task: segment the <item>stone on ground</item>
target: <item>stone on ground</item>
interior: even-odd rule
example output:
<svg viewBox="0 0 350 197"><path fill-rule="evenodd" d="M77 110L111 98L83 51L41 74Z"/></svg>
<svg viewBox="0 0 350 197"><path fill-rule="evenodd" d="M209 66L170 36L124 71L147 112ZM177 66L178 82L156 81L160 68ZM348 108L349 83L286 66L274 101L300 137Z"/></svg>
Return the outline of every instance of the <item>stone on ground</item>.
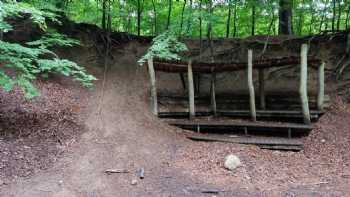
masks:
<svg viewBox="0 0 350 197"><path fill-rule="evenodd" d="M237 167L241 165L240 159L235 155L231 154L225 157L224 166L225 168L232 171L236 169Z"/></svg>

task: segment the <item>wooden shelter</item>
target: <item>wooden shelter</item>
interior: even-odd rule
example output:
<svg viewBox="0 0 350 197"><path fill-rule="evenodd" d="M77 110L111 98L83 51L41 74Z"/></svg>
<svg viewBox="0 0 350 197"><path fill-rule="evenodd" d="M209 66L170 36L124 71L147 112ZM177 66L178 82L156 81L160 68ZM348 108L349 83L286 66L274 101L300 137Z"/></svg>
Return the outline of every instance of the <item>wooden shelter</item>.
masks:
<svg viewBox="0 0 350 197"><path fill-rule="evenodd" d="M211 74L211 80L210 90L211 100L211 107L213 115L217 115L216 104L216 94L215 90L217 73L232 72L243 70L247 70L247 82L249 91L250 111L250 116L253 121L256 121L256 117L255 90L253 83L253 70L258 69L259 85L258 92L260 106L264 111L266 106L265 101L265 70L274 67L290 66L291 65L300 66L299 92L303 118L305 124L311 124L307 90L307 84L308 68L313 68L318 69L318 83L317 106L318 110L322 111L324 104L324 73L325 63L314 57L308 57L308 44L301 44L300 56L292 56L280 58L276 58L253 60L253 50L248 50L247 62L215 63L198 62L190 60L186 61L174 61L155 59L148 59L148 68L150 79L151 89L152 109L154 114L158 116L156 76L154 72L158 71L174 73L187 73L188 89L188 115L190 119L196 116L195 100L194 93L194 87L195 87L193 78L194 74Z"/></svg>

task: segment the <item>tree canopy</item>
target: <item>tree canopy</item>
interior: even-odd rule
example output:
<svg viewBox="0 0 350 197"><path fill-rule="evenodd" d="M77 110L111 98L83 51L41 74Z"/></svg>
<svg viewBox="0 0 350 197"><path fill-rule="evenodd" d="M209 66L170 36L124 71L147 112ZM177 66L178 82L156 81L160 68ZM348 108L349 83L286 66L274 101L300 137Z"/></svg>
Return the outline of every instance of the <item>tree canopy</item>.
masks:
<svg viewBox="0 0 350 197"><path fill-rule="evenodd" d="M53 0L49 1L31 0L27 1L39 7L54 7L45 5L49 2L63 11L74 21L95 24L105 28L108 21L108 17L110 17L111 28L115 31L119 31L142 35L158 35L171 27L180 32L182 36L198 37L207 33L208 27L212 23L213 37L243 37L253 35L264 35L269 34L276 35L279 33L292 33L296 35L303 35L316 34L327 31L338 31L348 28L350 24L350 0L69 0L61 1Z"/></svg>

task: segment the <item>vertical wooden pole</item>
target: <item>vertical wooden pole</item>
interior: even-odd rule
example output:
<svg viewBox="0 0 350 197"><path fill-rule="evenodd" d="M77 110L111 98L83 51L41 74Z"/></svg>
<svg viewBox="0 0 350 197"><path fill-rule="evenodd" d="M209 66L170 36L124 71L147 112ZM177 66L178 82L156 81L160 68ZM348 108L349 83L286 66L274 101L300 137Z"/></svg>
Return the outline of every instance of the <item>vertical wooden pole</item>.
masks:
<svg viewBox="0 0 350 197"><path fill-rule="evenodd" d="M324 100L325 82L325 76L324 72L325 66L325 62L321 62L323 63L318 67L318 89L317 102L317 106L318 110L322 111L324 107Z"/></svg>
<svg viewBox="0 0 350 197"><path fill-rule="evenodd" d="M250 100L250 108L251 116L253 121L256 121L256 111L255 100L255 96L253 80L253 52L252 50L248 50L248 64L247 73L248 85Z"/></svg>
<svg viewBox="0 0 350 197"><path fill-rule="evenodd" d="M213 115L216 116L217 114L216 96L215 90L216 82L216 73L213 72L211 76L211 102Z"/></svg>
<svg viewBox="0 0 350 197"><path fill-rule="evenodd" d="M308 73L307 68L307 61L308 45L306 44L302 44L301 49L301 62L300 77L299 92L301 101L303 117L304 117L304 123L306 124L310 124L311 122L310 117L308 100L307 91L307 77Z"/></svg>
<svg viewBox="0 0 350 197"><path fill-rule="evenodd" d="M261 109L265 110L266 109L265 94L265 84L264 73L264 69L259 69L259 89L260 105Z"/></svg>
<svg viewBox="0 0 350 197"><path fill-rule="evenodd" d="M186 90L186 85L184 75L185 74L181 73L179 75L182 83L183 89Z"/></svg>
<svg viewBox="0 0 350 197"><path fill-rule="evenodd" d="M158 114L158 106L157 95L156 80L154 67L153 63L153 59L151 58L149 58L148 61L148 69L150 77L151 90L152 108L153 114L157 116Z"/></svg>
<svg viewBox="0 0 350 197"><path fill-rule="evenodd" d="M195 113L194 96L194 85L193 78L192 65L192 61L190 60L188 64L188 88L189 104L189 115L190 119L194 117L195 117Z"/></svg>

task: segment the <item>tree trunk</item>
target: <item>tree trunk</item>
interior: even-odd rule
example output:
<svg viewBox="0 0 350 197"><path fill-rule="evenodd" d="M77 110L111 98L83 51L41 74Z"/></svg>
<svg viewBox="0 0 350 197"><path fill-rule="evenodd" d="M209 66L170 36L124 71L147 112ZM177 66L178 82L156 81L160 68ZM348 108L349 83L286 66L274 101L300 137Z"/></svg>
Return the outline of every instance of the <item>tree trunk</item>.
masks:
<svg viewBox="0 0 350 197"><path fill-rule="evenodd" d="M154 31L155 37L158 33L157 28L157 17L156 6L154 0L152 0L152 4L154 17L153 19Z"/></svg>
<svg viewBox="0 0 350 197"><path fill-rule="evenodd" d="M226 28L226 38L228 38L230 33L230 29L231 17L231 0L229 0L228 5L228 14Z"/></svg>
<svg viewBox="0 0 350 197"><path fill-rule="evenodd" d="M168 30L170 26L171 17L172 7L172 0L169 0L168 16L167 20L167 24L166 29Z"/></svg>
<svg viewBox="0 0 350 197"><path fill-rule="evenodd" d="M304 14L304 9L303 7L305 3L305 0L303 0L302 3L302 7L299 14L299 19L298 30L298 34L301 35L302 35L303 23L304 17L303 17L305 13Z"/></svg>
<svg viewBox="0 0 350 197"><path fill-rule="evenodd" d="M252 7L252 24L251 35L254 36L255 34L255 24L256 16L255 18L256 12L256 7L254 4Z"/></svg>
<svg viewBox="0 0 350 197"><path fill-rule="evenodd" d="M102 29L106 30L106 6L107 8L106 3L107 0L102 0L102 19L101 24L102 22L101 26L102 24Z"/></svg>
<svg viewBox="0 0 350 197"><path fill-rule="evenodd" d="M184 0L184 4L183 4L181 16L180 29L180 34L182 35L183 24L184 18L184 13L187 2L187 0Z"/></svg>
<svg viewBox="0 0 350 197"><path fill-rule="evenodd" d="M311 13L312 11L311 16L309 27L309 35L310 35L314 32L312 30L314 29L312 29L315 17L314 14L315 16L314 11L315 10L311 9Z"/></svg>
<svg viewBox="0 0 350 197"><path fill-rule="evenodd" d="M202 12L201 14L202 10L202 0L200 0L199 9L200 14L199 19L199 32L200 36L199 34L200 40L200 56L201 58L202 50L202 46L203 48L202 44L203 40L202 42Z"/></svg>
<svg viewBox="0 0 350 197"><path fill-rule="evenodd" d="M237 35L237 0L234 0L235 4L234 2L234 14L233 29L234 27L233 32L233 37L236 37Z"/></svg>
<svg viewBox="0 0 350 197"><path fill-rule="evenodd" d="M293 0L280 0L279 5L280 6L279 11L279 34L284 34L289 35L293 34L292 15Z"/></svg>
<svg viewBox="0 0 350 197"><path fill-rule="evenodd" d="M210 49L210 53L211 63L214 63L214 53L213 44L212 25L212 21L210 17L210 19L208 23L208 33L207 35L209 43ZM212 16L213 11L212 4L212 0L209 0L209 12L210 16Z"/></svg>
<svg viewBox="0 0 350 197"><path fill-rule="evenodd" d="M349 4L346 16L345 24L346 30L349 26L350 14L350 6Z"/></svg>
<svg viewBox="0 0 350 197"><path fill-rule="evenodd" d="M323 8L322 14L323 12L322 17L320 22L319 31L321 34L323 24L326 16L327 6L329 2L329 0L326 0L324 10Z"/></svg>
<svg viewBox="0 0 350 197"><path fill-rule="evenodd" d="M187 26L186 33L189 33L189 31L192 25L192 13L193 15L192 10L193 4L193 0L190 0L190 17L188 17Z"/></svg>
<svg viewBox="0 0 350 197"><path fill-rule="evenodd" d="M336 0L332 0L333 9L332 24L332 32L336 31L335 30L335 25L336 11Z"/></svg>
<svg viewBox="0 0 350 197"><path fill-rule="evenodd" d="M340 29L341 14L341 7L340 0L338 0L338 10L337 25L337 31L341 30Z"/></svg>
<svg viewBox="0 0 350 197"><path fill-rule="evenodd" d="M140 1L142 0L137 0L137 35L140 36L141 28L141 3Z"/></svg>

